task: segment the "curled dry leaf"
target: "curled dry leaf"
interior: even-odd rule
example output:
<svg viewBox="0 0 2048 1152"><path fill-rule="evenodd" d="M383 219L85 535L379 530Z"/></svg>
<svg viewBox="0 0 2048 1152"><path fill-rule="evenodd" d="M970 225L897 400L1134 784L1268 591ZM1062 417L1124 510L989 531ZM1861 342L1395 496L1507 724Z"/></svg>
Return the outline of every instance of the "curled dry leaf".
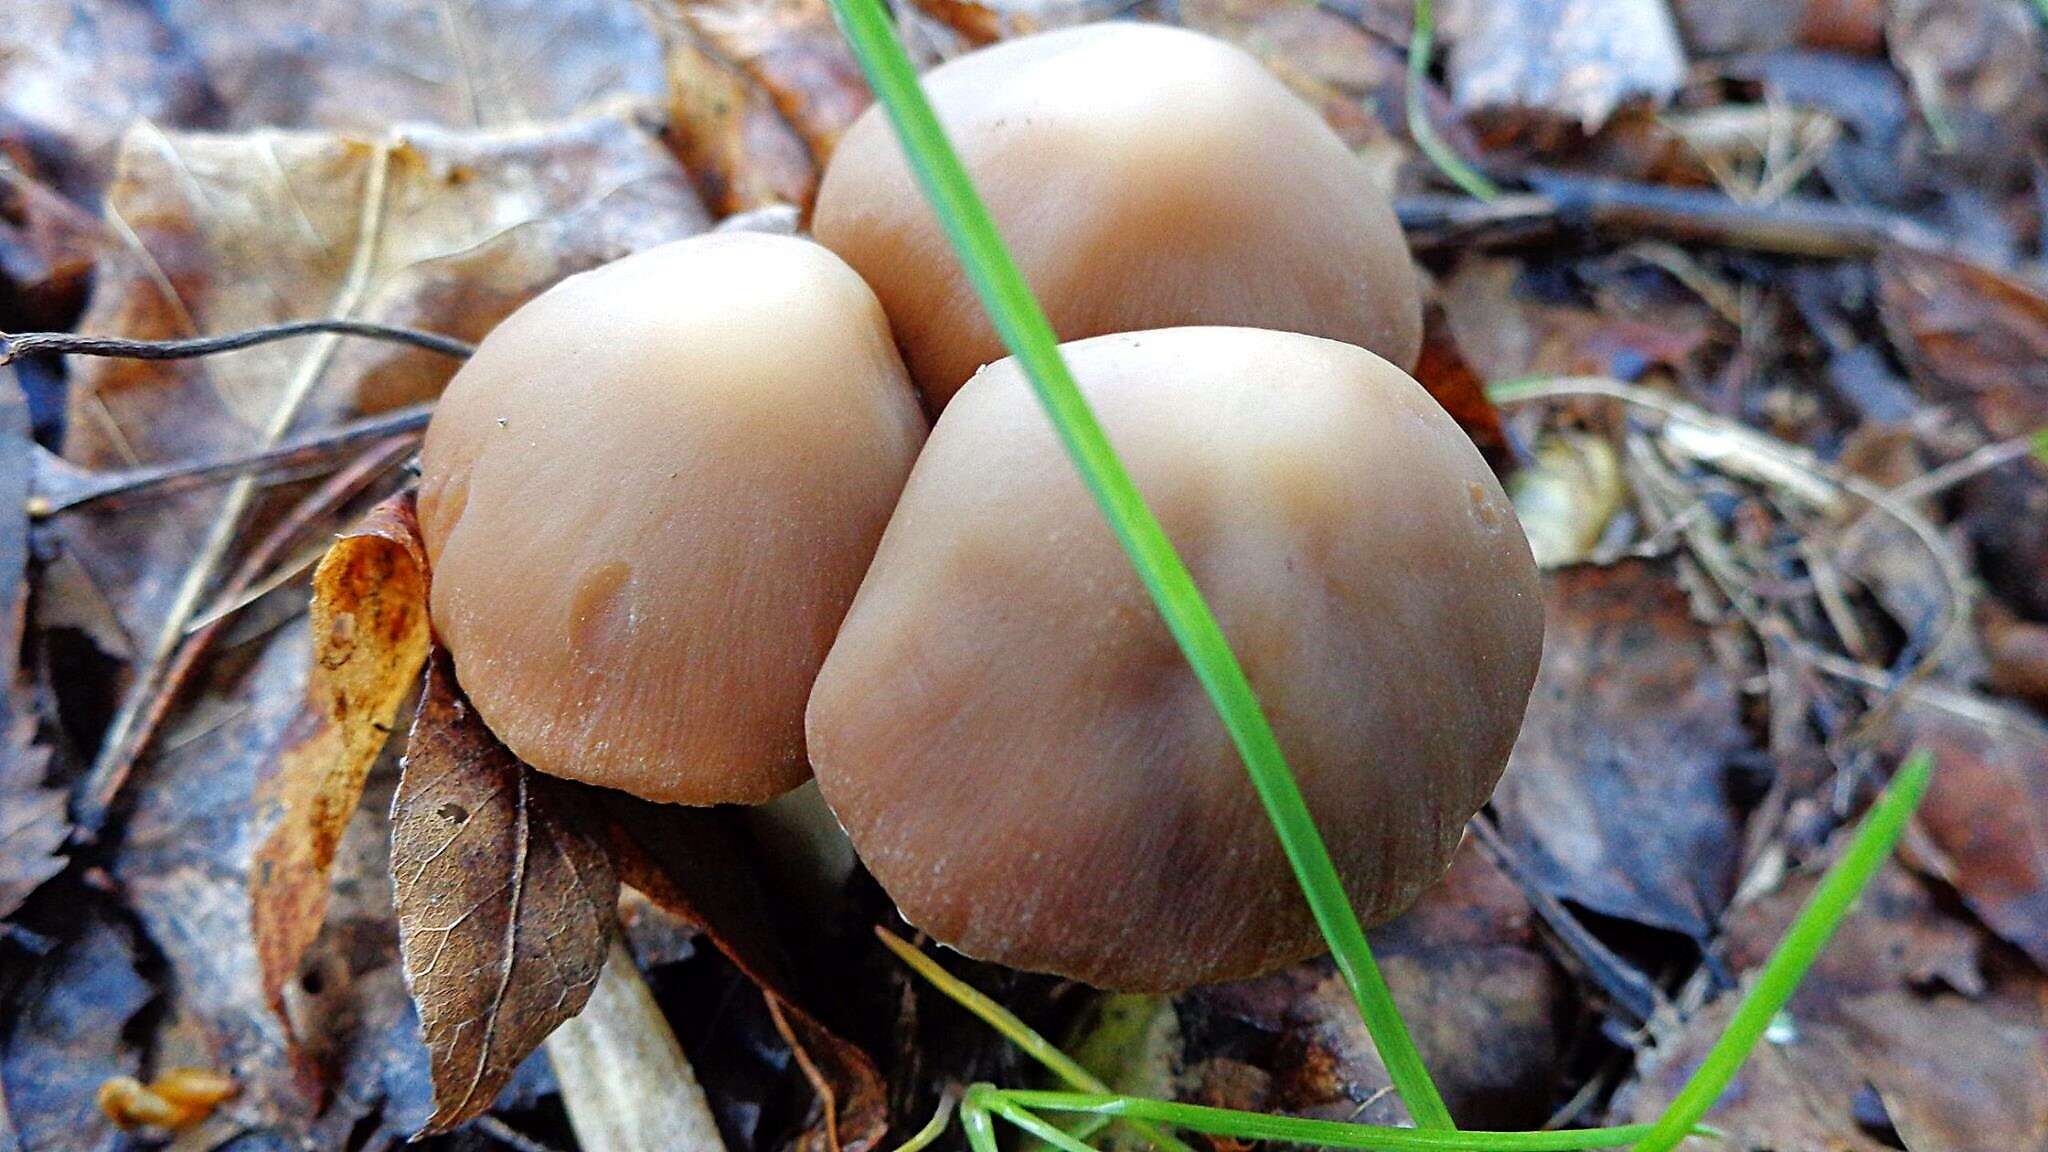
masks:
<svg viewBox="0 0 2048 1152"><path fill-rule="evenodd" d="M1413 374L1474 442L1497 473L1506 473L1512 464L1512 455L1499 412L1485 392L1485 381L1463 354L1442 305L1432 302L1425 304L1423 342Z"/></svg>
<svg viewBox="0 0 2048 1152"><path fill-rule="evenodd" d="M800 1006L789 964L766 914L767 900L754 873L745 841L724 812L658 805L610 792L604 793L612 850L623 881L666 911L694 925L760 989L775 1022L820 1101L820 1118L799 1141L800 1152L867 1152L877 1146L889 1123L886 1087L871 1057Z"/></svg>
<svg viewBox="0 0 2048 1152"><path fill-rule="evenodd" d="M1715 658L1708 629L1695 622L1669 562L1629 561L1605 568L1574 568L1546 574L1546 648L1524 726L1494 800L1501 831L1547 892L1592 910L1705 940L1733 890L1738 828L1722 783L1728 762L1748 748L1736 685Z"/></svg>
<svg viewBox="0 0 2048 1152"><path fill-rule="evenodd" d="M776 204L809 205L821 174L816 158L768 93L685 16L681 7L663 1L652 9L661 30L668 76L667 139L713 208L723 216Z"/></svg>
<svg viewBox="0 0 2048 1152"><path fill-rule="evenodd" d="M498 742L460 693L445 654L432 659L392 810L392 877L405 973L431 1060L435 1110L425 1130L442 1132L485 1111L519 1066L560 1023L580 1011L599 980L615 929L619 882L585 788L537 773L519 761Z"/></svg>
<svg viewBox="0 0 2048 1152"><path fill-rule="evenodd" d="M1539 568L1549 569L1587 562L1627 498L1620 460L1610 440L1590 433L1563 429L1542 439L1531 465L1512 476L1509 491Z"/></svg>
<svg viewBox="0 0 2048 1152"><path fill-rule="evenodd" d="M324 922L336 850L359 804L369 771L384 749L401 707L416 687L430 647L426 563L409 492L388 499L332 545L314 574L311 616L315 650L304 730L281 754L277 788L282 815L255 855L250 880L251 917L266 999L283 1014L283 992Z"/></svg>
<svg viewBox="0 0 2048 1152"><path fill-rule="evenodd" d="M719 52L756 82L821 167L829 158L842 133L872 100L858 65L839 32L827 0L702 0L678 5L684 16Z"/></svg>

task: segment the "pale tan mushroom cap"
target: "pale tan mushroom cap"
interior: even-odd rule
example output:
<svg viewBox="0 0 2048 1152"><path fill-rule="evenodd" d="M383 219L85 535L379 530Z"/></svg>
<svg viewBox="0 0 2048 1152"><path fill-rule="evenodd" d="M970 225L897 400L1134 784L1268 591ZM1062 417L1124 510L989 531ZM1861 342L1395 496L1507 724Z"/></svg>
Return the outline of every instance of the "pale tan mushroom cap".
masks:
<svg viewBox="0 0 2048 1152"><path fill-rule="evenodd" d="M1312 109L1242 50L1197 33L1151 25L1105 23L1023 37L963 56L925 74L925 88L1004 237L1062 340L1196 323L1252 326L1327 336L1369 348L1404 368L1412 367L1421 343L1421 316L1416 275L1391 206L1361 163ZM884 111L877 105L849 129L824 172L812 229L871 283L888 311L913 377L936 412L977 368L1005 354L903 159Z"/></svg>
<svg viewBox="0 0 2048 1152"><path fill-rule="evenodd" d="M806 730L819 785L867 864L911 923L970 955L1120 990L1160 990L1252 975L1321 951L1320 938L1234 748L1011 359L977 374L939 419L810 698ZM1361 917L1374 924L1402 912L1446 868L1466 820L1491 794L1517 731L1541 652L1542 614L1536 569L1510 503L1469 440L1419 385L1382 359L1349 345L1302 335L1243 329L1189 328L1093 338L1063 347L1082 389L1216 614L1276 730Z"/></svg>
<svg viewBox="0 0 2048 1152"><path fill-rule="evenodd" d="M432 570L431 617L479 714L514 753L541 770L661 800L692 803L764 801L807 778L801 717L810 684L861 578L926 431L876 298L841 260L809 241L738 232L670 243L566 280L496 327L446 389L426 435L418 510Z"/></svg>

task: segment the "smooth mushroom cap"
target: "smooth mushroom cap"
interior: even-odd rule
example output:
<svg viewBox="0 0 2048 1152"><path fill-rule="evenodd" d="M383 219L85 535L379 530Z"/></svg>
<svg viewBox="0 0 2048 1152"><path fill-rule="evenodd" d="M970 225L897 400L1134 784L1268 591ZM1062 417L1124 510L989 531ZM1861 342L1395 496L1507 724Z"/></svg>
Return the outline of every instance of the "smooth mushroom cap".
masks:
<svg viewBox="0 0 2048 1152"><path fill-rule="evenodd" d="M1103 23L1024 37L968 54L925 74L924 87L1022 269L1062 340L1191 324L1240 325L1310 333L1363 346L1405 368L1412 367L1422 339L1416 274L1390 204L1360 161L1310 107L1240 49L1197 33L1152 25ZM910 172L882 108L870 108L843 137L824 174L811 226L817 239L840 254L873 286L888 312L914 379L936 412L977 369L1005 353Z"/></svg>
<svg viewBox="0 0 2048 1152"><path fill-rule="evenodd" d="M978 373L938 421L812 693L806 722L816 779L861 856L912 924L976 957L1123 990L1163 990L1254 975L1321 951L1323 944L1230 740L1010 359ZM1131 473L1212 606L1272 723L1360 915L1371 924L1401 913L1446 869L1465 822L1490 795L1511 749L1537 668L1543 621L1536 569L1511 505L1471 442L1417 383L1372 353L1321 338L1249 329L1189 328L1095 338L1063 346L1067 359Z"/></svg>
<svg viewBox="0 0 2048 1152"><path fill-rule="evenodd" d="M694 804L763 801L807 779L801 718L810 684L864 572L927 429L875 296L839 258L807 240L734 232L666 244L563 281L497 326L447 387L425 436L418 512L433 575L430 614L472 704L505 745L535 768L659 800Z"/></svg>

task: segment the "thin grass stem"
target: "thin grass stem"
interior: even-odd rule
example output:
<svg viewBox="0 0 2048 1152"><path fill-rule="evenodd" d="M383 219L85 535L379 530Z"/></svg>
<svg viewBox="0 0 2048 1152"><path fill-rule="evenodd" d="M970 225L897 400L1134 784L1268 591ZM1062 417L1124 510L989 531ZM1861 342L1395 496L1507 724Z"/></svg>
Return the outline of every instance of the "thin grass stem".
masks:
<svg viewBox="0 0 2048 1152"><path fill-rule="evenodd" d="M895 1152L921 1152L943 1134L952 1115L957 1101L957 1094L949 1089L941 1098L930 1120L916 1133L896 1148Z"/></svg>
<svg viewBox="0 0 2048 1152"><path fill-rule="evenodd" d="M999 1093L991 1092L984 1103L992 1114L1007 1121L1021 1130L1064 1152L1099 1152L1093 1147L1058 1127L1003 1099Z"/></svg>
<svg viewBox="0 0 2048 1152"><path fill-rule="evenodd" d="M1189 573L1145 503L1059 353L1056 337L940 126L886 13L877 0L832 0L833 10L871 86L887 110L915 174L1005 345L1019 361L1078 470L1232 736L1312 911L1359 1005L1364 1022L1411 1116L1424 1128L1451 1129L1452 1121L1396 1008L1332 862L1256 696Z"/></svg>
<svg viewBox="0 0 2048 1152"><path fill-rule="evenodd" d="M957 977L908 942L878 925L874 931L883 944L904 964L985 1023L1072 1088L1086 1093L1111 1093L1109 1086L1008 1010ZM1128 1126L1164 1152L1194 1152L1185 1143L1142 1120L1128 1122Z"/></svg>
<svg viewBox="0 0 2048 1152"><path fill-rule="evenodd" d="M1244 1140L1262 1140L1373 1152L1574 1152L1578 1150L1624 1147L1650 1132L1649 1124L1600 1129L1524 1132L1435 1131L1279 1116L1124 1096L995 1089L984 1094L992 1111L1002 1105L1034 1111L1107 1115L1122 1119L1140 1117L1180 1129Z"/></svg>
<svg viewBox="0 0 2048 1152"><path fill-rule="evenodd" d="M1929 784L1934 759L1922 750L1910 757L1863 821L1844 855L1828 872L1760 972L1707 1056L1660 1116L1653 1129L1634 1146L1636 1152L1670 1152L1712 1108L1775 1017L1781 1011L1865 886L1889 857Z"/></svg>
<svg viewBox="0 0 2048 1152"><path fill-rule="evenodd" d="M973 1152L999 1152L992 1123L986 1109L978 1098L972 1087L959 1106L959 1114L963 1129Z"/></svg>
<svg viewBox="0 0 2048 1152"><path fill-rule="evenodd" d="M1480 201L1490 202L1501 196L1500 188L1466 162L1436 131L1428 116L1424 98L1434 40L1433 0L1415 0L1405 91L1405 117L1410 136L1428 159L1456 186Z"/></svg>

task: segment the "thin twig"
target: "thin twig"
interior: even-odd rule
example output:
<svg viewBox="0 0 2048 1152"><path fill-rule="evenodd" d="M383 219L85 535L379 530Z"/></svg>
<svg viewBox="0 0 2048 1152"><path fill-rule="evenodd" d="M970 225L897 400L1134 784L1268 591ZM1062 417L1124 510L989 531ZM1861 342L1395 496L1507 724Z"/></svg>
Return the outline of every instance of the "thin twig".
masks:
<svg viewBox="0 0 2048 1152"><path fill-rule="evenodd" d="M1907 503L1916 503L1991 470L2021 460L2048 454L2048 428L2031 434L1982 446L1964 456L1896 486L1891 491L1894 498Z"/></svg>
<svg viewBox="0 0 2048 1152"><path fill-rule="evenodd" d="M289 439L269 448L224 457L109 472L87 472L73 469L52 457L38 455L36 489L26 504L31 518L43 519L106 501L122 499L156 499L248 474L265 474L315 463L361 444L417 432L425 428L433 409L433 402L423 402Z"/></svg>
<svg viewBox="0 0 2048 1152"><path fill-rule="evenodd" d="M201 544L173 594L169 606L112 719L90 769L75 787L73 819L82 836L91 837L98 833L142 746L138 739L148 718L161 715L167 690L166 672L186 637L186 627L229 554L259 487L255 477L239 477L226 492ZM349 269L334 299L333 316L344 319L359 306L369 290L384 217L391 149L381 146L376 150L366 181L361 214ZM340 338L330 332L300 361L261 434L261 444L272 447L283 439L332 358Z"/></svg>
<svg viewBox="0 0 2048 1152"><path fill-rule="evenodd" d="M283 340L323 334L353 336L407 345L456 358L466 358L474 352L474 345L452 337L402 326L336 318L286 322L224 335L168 340L140 340L62 332L0 333L0 367L32 354L64 354L152 361L188 359L235 351Z"/></svg>

